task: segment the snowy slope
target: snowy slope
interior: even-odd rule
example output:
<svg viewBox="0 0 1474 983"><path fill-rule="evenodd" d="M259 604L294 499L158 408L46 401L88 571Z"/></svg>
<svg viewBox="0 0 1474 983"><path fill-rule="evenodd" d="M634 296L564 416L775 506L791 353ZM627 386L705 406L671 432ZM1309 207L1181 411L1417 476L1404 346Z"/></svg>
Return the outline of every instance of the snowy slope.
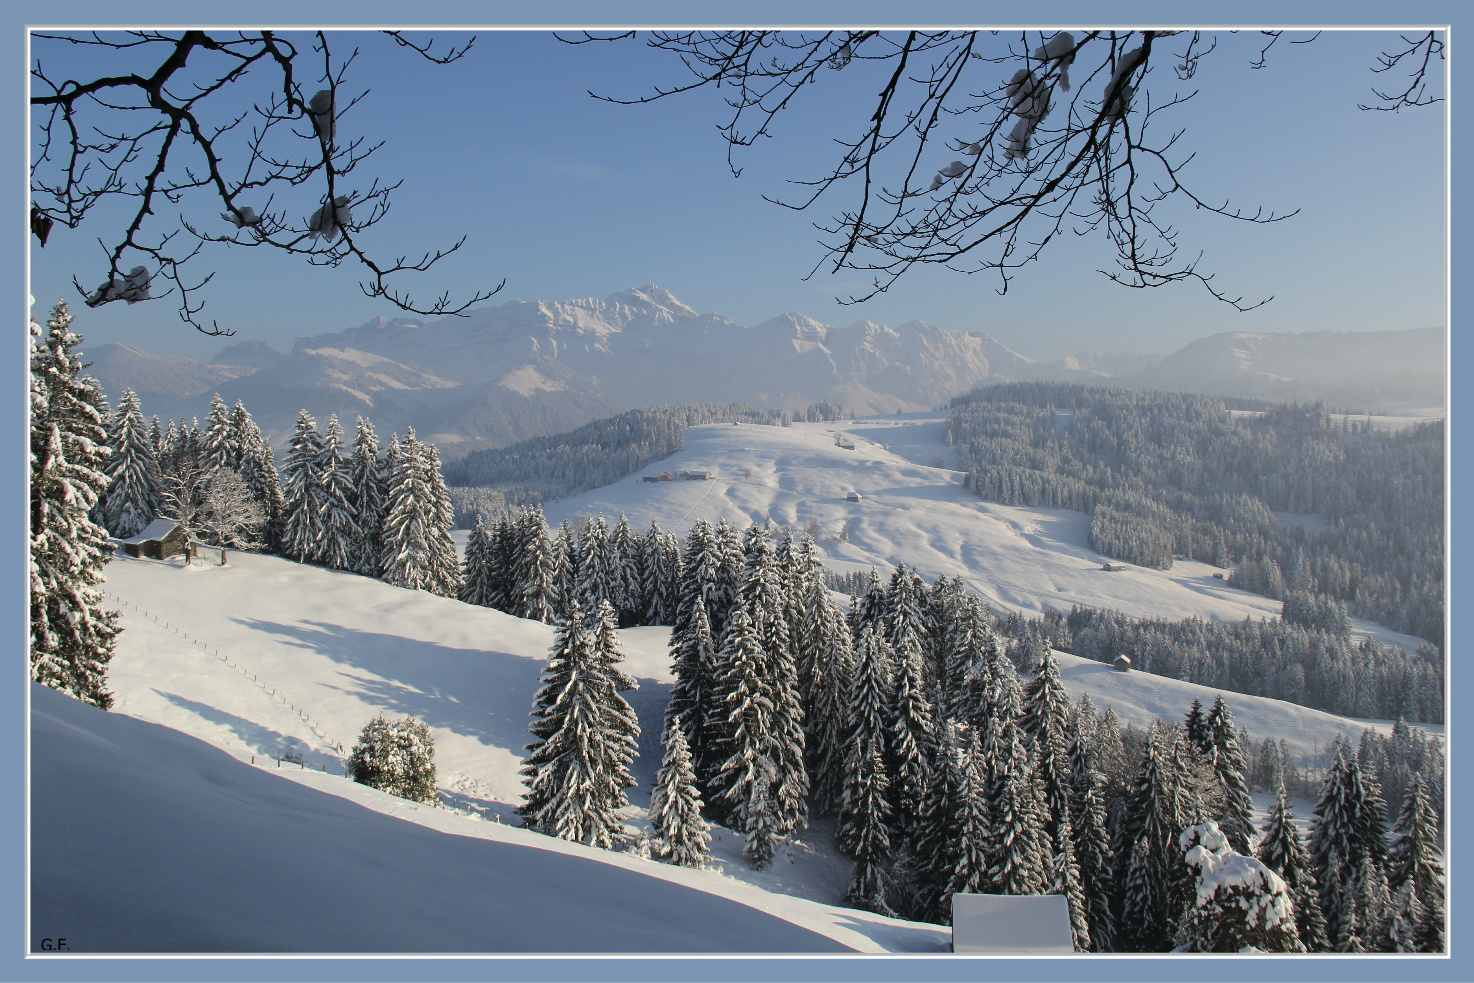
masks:
<svg viewBox="0 0 1474 983"><path fill-rule="evenodd" d="M1066 612L1075 604L1174 619L1195 616L1219 620L1279 617L1278 601L1229 588L1210 564L1179 560L1169 572L1130 566L1116 574L1100 569L1106 558L1089 548L1089 516L1068 510L1006 506L984 502L962 487L956 451L943 443L942 413L918 413L837 423L796 423L789 427L725 424L688 428L684 450L644 471L714 469L717 481L645 483L637 473L605 487L544 506L549 522L601 512L612 522L623 511L637 530L654 520L683 537L697 519L725 520L741 528L764 519L816 534L825 564L836 569L877 569L883 579L902 561L929 580L961 575L994 607L1038 613L1050 607ZM1415 649L1419 640L1358 621L1357 631ZM836 429L851 435L853 451L835 445ZM859 492L862 502L845 501L849 492Z"/></svg>
<svg viewBox="0 0 1474 983"><path fill-rule="evenodd" d="M31 949L65 932L72 952L823 952L943 949L951 933L725 884L719 876L633 859L422 807L323 773L265 771L173 730L117 713L104 713L39 685L32 684L32 730Z"/></svg>

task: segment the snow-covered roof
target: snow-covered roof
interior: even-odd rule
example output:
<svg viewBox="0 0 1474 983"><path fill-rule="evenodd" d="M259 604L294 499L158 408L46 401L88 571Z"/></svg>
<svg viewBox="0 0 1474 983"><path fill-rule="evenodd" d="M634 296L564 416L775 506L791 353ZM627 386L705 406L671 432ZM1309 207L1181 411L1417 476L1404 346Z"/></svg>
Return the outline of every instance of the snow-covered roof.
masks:
<svg viewBox="0 0 1474 983"><path fill-rule="evenodd" d="M132 537L120 541L126 543L140 543L153 540L160 540L175 529L178 524L177 519L155 518L143 531Z"/></svg>
<svg viewBox="0 0 1474 983"><path fill-rule="evenodd" d="M953 952L997 954L1059 954L1074 952L1067 897L1063 895L1015 896L958 893L953 895Z"/></svg>

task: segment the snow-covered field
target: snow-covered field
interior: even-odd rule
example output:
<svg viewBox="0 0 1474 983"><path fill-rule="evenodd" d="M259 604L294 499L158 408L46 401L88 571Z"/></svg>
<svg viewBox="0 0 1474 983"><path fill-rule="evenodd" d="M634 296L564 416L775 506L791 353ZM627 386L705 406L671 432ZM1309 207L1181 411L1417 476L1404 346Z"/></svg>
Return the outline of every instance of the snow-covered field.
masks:
<svg viewBox="0 0 1474 983"><path fill-rule="evenodd" d="M102 949L205 951L941 951L951 939L946 930L833 907L848 885L849 865L832 851L828 826L819 823L782 848L771 869L755 873L741 861L741 837L717 829L713 871L687 871L635 856L588 849L515 828L520 766L533 696L554 633L550 627L373 580L267 556L232 553L227 566L114 558L106 585L124 625L110 673L116 712L105 715L38 687L33 691L33 926L40 935L62 910ZM846 425L856 450L834 446L834 425L705 427L689 430L686 451L650 470L714 468L717 481L641 484L638 475L548 508L550 521L597 511L684 533L698 517L818 527L831 566L906 563L929 577L961 573L994 602L1028 610L1086 602L1139 614L1238 618L1276 614L1274 603L1232 590L1186 563L1169 572L1104 573L1086 545L1086 517L1063 512L987 506L960 487L957 473L913 461L945 456L938 417L924 415ZM432 728L445 810L416 805L345 780L341 754L378 712L418 717ZM1061 655L1065 687L1139 726L1181 716L1194 698L1211 703L1212 689ZM643 731L626 823L641 830L659 754L658 734L670 683L666 628L636 628L620 632ZM1272 735L1307 751L1360 728L1359 722L1273 700L1225 693L1239 724L1257 740ZM388 909L371 903L409 882ZM411 932L405 922L434 924L434 931ZM72 835L86 848L59 848Z"/></svg>
<svg viewBox="0 0 1474 983"><path fill-rule="evenodd" d="M652 519L683 537L697 519L725 520L740 528L766 519L817 535L825 564L837 570L876 568L883 579L901 562L927 578L962 576L995 608L1038 613L1050 607L1066 612L1075 604L1177 620L1191 616L1235 621L1279 616L1280 602L1231 588L1212 574L1224 572L1202 562L1177 561L1169 572L1128 565L1121 573L1101 570L1107 558L1089 548L1090 516L1068 510L1005 506L982 501L962 486L957 452L943 443L943 412L933 412L824 423L796 423L789 427L720 424L688 428L684 450L616 483L545 506L549 523L602 512L611 525L622 511L637 531L647 528ZM1368 622L1353 621L1356 631L1415 650L1420 640ZM714 469L716 480L646 483L642 474ZM853 451L835 445L835 433L841 430L852 438ZM860 503L845 501L850 492L860 493Z"/></svg>

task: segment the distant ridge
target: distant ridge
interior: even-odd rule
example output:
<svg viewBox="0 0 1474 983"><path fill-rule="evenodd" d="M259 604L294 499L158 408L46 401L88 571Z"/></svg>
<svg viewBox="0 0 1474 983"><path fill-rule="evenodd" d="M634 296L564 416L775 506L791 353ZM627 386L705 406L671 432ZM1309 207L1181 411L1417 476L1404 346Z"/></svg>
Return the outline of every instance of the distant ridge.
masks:
<svg viewBox="0 0 1474 983"><path fill-rule="evenodd" d="M648 285L593 299L513 302L471 310L466 317L373 319L353 328L299 339L286 355L257 340L230 344L206 364L187 358L158 356L124 345L102 345L85 353L112 400L128 385L142 396L145 415L204 418L212 394L245 402L269 438L280 445L302 407L322 421L335 412L347 429L358 414L370 417L384 437L413 425L421 437L437 443L446 460L531 437L555 434L628 409L661 404L728 402L795 411L826 400L863 415L932 409L981 383L1050 379L1288 399L1321 399L1340 405L1374 408L1389 404L1442 406L1443 334L1441 330L1283 334L1228 333L1203 339L1169 356L1082 353L1045 364L1022 355L984 334L946 329L915 320L893 327L862 320L841 329L793 311L747 327L717 313L699 313L660 286Z"/></svg>

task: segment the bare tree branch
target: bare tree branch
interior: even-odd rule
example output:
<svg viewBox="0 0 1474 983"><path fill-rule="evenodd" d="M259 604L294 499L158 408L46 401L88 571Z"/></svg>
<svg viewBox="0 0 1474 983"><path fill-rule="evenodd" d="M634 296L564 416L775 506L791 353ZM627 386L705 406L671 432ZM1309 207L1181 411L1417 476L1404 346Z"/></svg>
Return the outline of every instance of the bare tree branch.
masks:
<svg viewBox="0 0 1474 983"><path fill-rule="evenodd" d="M101 202L132 201L122 231L99 242L107 259L103 284L90 290L74 277L74 283L92 307L122 299L130 304L178 293L180 318L208 335L234 333L198 320L204 303L194 297L214 273L189 281L183 268L209 244L272 248L304 256L310 264L336 267L349 260L368 271L360 289L410 312L427 316L460 314L499 291L505 282L455 304L446 293L424 306L393 284L397 274L424 271L465 243L428 251L417 260L377 261L358 238L386 215L396 183L369 182L367 190L348 183L357 168L379 148L361 137L339 138L339 124L367 93L351 91L345 83L359 51L336 55L326 32L316 32L304 49L289 37L271 31L226 33L133 31L102 34L35 34L31 105L39 112L32 168L32 226L43 245L55 224L78 229ZM130 53L151 70L78 80L50 74L42 58L62 44ZM475 39L439 55L433 37L422 43L399 32L386 32L398 44L439 65L464 57ZM163 206L189 203L193 216L170 228L158 215ZM231 231L210 231L216 210L220 215ZM297 189L317 192L305 200Z"/></svg>
<svg viewBox="0 0 1474 983"><path fill-rule="evenodd" d="M1115 269L1100 271L1114 282L1140 289L1186 280L1198 282L1214 297L1243 311L1265 304L1219 288L1200 267L1202 254L1180 254L1178 234L1165 217L1170 204L1258 225L1281 221L1297 213L1236 206L1195 192L1183 180L1192 157L1178 148L1182 129L1161 129L1164 114L1191 101L1195 92L1157 94L1154 69L1168 65L1176 81L1192 80L1201 60L1214 52L1219 39L1203 32L1113 31L1025 31L999 40L998 32L928 31L659 31L638 35L648 47L676 55L689 78L636 97L594 94L605 101L640 104L707 87L717 90L730 111L718 125L734 175L741 174L733 154L773 134L776 117L817 84L875 86L869 117L840 139L834 166L814 177L790 182L803 192L791 199L767 199L797 211L847 190L849 196L833 219L816 223L824 253L811 271L848 269L870 273L870 288L839 301L856 304L877 296L918 265L939 264L967 273L992 272L1004 294L1017 270L1036 260L1062 232L1104 236L1115 252ZM1407 92L1383 97L1420 105L1428 60L1442 48L1431 38L1406 39L1410 50L1384 58L1390 68L1403 59L1421 58L1424 66ZM1274 44L1313 42L1315 35L1270 31L1250 67L1261 68ZM578 44L635 38L634 32L563 39Z"/></svg>

